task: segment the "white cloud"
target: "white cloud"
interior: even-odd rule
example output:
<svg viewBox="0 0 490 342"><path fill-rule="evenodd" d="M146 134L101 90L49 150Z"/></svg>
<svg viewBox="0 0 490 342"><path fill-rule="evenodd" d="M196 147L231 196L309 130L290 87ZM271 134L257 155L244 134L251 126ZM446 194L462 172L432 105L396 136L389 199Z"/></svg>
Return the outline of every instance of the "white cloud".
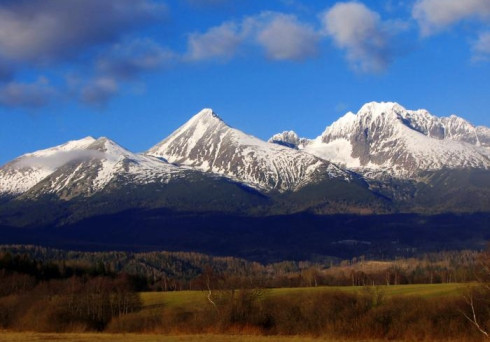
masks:
<svg viewBox="0 0 490 342"><path fill-rule="evenodd" d="M211 28L206 32L201 34L197 33L191 34L188 39L188 51L186 57L186 59L197 61L197 60L201 60L217 58L222 58L227 59L233 57L238 47L244 39L239 32L238 25L232 22L226 22L219 26Z"/></svg>
<svg viewBox="0 0 490 342"><path fill-rule="evenodd" d="M136 78L142 73L159 69L172 63L176 56L173 52L167 49L150 39L138 39L128 42L115 44L112 48L101 56L97 62L97 71L101 74L106 75L121 80L130 80Z"/></svg>
<svg viewBox="0 0 490 342"><path fill-rule="evenodd" d="M163 5L147 0L81 0L59 1L54 0L34 1L16 0L18 1L4 1L0 6L0 56L16 62L33 63L45 63L73 57L86 49L103 43L112 42L134 27L141 26L150 21L157 20L165 9Z"/></svg>
<svg viewBox="0 0 490 342"><path fill-rule="evenodd" d="M471 18L490 19L490 0L418 0L415 4L412 10L412 16L418 23L420 27L422 35L426 36L433 34L450 26L460 21Z"/></svg>
<svg viewBox="0 0 490 342"><path fill-rule="evenodd" d="M188 41L188 51L186 55L187 59L192 60L217 59L215 58L228 59L233 57L241 46L247 45L258 45L264 49L267 57L274 60L302 60L316 54L319 35L310 25L300 22L296 16L273 12L264 12L254 16L249 16L238 22L226 22L218 26L211 28L204 33L195 33L190 35Z"/></svg>
<svg viewBox="0 0 490 342"><path fill-rule="evenodd" d="M108 77L100 77L95 79L88 82L83 88L81 92L81 100L86 103L92 105L98 106L103 105L108 102L111 98L117 94L119 90L119 86L116 80L112 78Z"/></svg>
<svg viewBox="0 0 490 342"><path fill-rule="evenodd" d="M22 158L16 162L16 167L22 168L25 167L40 167L52 169L56 169L68 163L75 161L82 161L94 159L109 159L112 157L101 151L93 150L74 150L72 151L60 151L50 155L46 156L35 156L27 158Z"/></svg>
<svg viewBox="0 0 490 342"><path fill-rule="evenodd" d="M392 61L394 57L394 52L391 45L391 35L388 28L396 29L398 27L390 27L390 22L382 22L379 14L371 10L361 3L355 2L346 2L336 4L323 15L323 21L326 34L332 37L336 45L341 48L346 50L348 60L355 69L365 72L377 72L385 70Z"/></svg>
<svg viewBox="0 0 490 342"><path fill-rule="evenodd" d="M299 22L295 16L276 13L272 13L259 19L263 20L261 27L256 36L256 41L265 49L267 57L274 60L303 60L317 54L317 47L319 38L319 34L309 25Z"/></svg>
<svg viewBox="0 0 490 342"><path fill-rule="evenodd" d="M136 29L161 20L167 12L166 7L161 1L151 0L74 0L67 1L49 0L40 1L18 0L0 0L0 83L0 105L14 107L40 107L49 103L55 94L71 95L76 92L71 89L62 89L63 85L56 83L56 91L44 77L33 83L18 82L18 74L25 69L29 70L34 67L41 70L67 62L73 74L80 74L79 78L86 78L87 70L96 67L94 72L88 72L93 79L84 81L88 83L80 97L87 102L99 102L112 96L117 92L117 84L106 81L111 76L114 80L135 78L143 71L156 69L158 63L163 63L165 51L155 44L142 40L133 44L121 43L121 40ZM106 51L101 57L100 50Z"/></svg>
<svg viewBox="0 0 490 342"><path fill-rule="evenodd" d="M490 60L490 31L488 31L480 34L477 41L473 44L473 54L474 52L473 60L475 61Z"/></svg>
<svg viewBox="0 0 490 342"><path fill-rule="evenodd" d="M46 78L40 77L38 80L32 83L25 83L12 81L4 85L0 88L0 105L11 107L38 108L47 105L57 94L56 90L52 87Z"/></svg>

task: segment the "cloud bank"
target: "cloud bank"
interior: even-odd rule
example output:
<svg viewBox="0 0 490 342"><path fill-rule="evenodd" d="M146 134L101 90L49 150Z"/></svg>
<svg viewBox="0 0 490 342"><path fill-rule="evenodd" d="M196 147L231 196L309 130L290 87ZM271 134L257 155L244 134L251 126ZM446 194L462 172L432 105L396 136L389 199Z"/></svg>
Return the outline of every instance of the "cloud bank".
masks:
<svg viewBox="0 0 490 342"><path fill-rule="evenodd" d="M466 32L474 31L471 44L474 61L489 61L489 46L490 0L415 0L404 21L383 19L380 14L359 1L337 2L323 12L312 16L310 11L301 11L299 2L287 0L280 2L295 13L265 11L216 23L199 31L188 33L180 32L180 39L184 38L184 44L164 35L171 31L159 30L158 24L168 23L169 10L162 0L5 0L0 2L0 107L40 108L63 98L98 107L103 106L134 82L139 86L144 80L144 75L178 65L185 67L192 63L214 60L228 61L234 58L248 58L258 52L270 61L303 61L320 56L321 45L329 41L344 54L349 66L357 72L376 73L385 71L401 54L399 34L411 28L408 19L417 24L423 37L434 35L462 21L470 21ZM187 10L198 7L213 9L217 6L232 5L231 0L184 0ZM393 4L389 2L379 9L392 16L395 12ZM173 51L166 47L167 41L181 48ZM66 83L58 82L65 77ZM153 39L145 37L148 32Z"/></svg>
<svg viewBox="0 0 490 342"><path fill-rule="evenodd" d="M262 48L267 58L274 60L303 60L309 57L316 55L319 35L309 24L300 22L296 16L273 12L264 12L258 15L245 17L240 21L232 21L213 27L202 33L194 33L189 36L187 58L194 61L217 58L224 59L229 59L235 56L240 48L246 45L254 45Z"/></svg>
<svg viewBox="0 0 490 342"><path fill-rule="evenodd" d="M93 63L94 49L103 49L118 43L125 34L160 19L166 14L166 8L162 3L151 0L72 0L68 1L50 0L37 1L21 0L5 0L0 5L0 105L11 107L41 107L50 103L56 95L67 92L63 90L57 90L45 79L31 83L14 80L17 74L26 69L45 69L67 63L75 69L82 68ZM141 59L137 61L130 59L131 52L119 50L120 56L116 59L116 53L109 54L100 60L100 68L104 70L105 79L109 73L121 75L125 72L128 77L134 77L140 70L151 69L163 53L156 48L147 46L143 51L144 56L138 55ZM98 73L92 83L105 91L97 97L101 99L106 98L109 90L108 83L101 80L102 74ZM81 98L96 100L97 96L90 96L90 89L83 89ZM113 67L109 62L112 57Z"/></svg>
<svg viewBox="0 0 490 342"><path fill-rule="evenodd" d="M149 21L157 19L159 13L166 9L161 5L148 0L74 0L67 1L49 0L37 1L19 0L17 1L8 1L0 6L0 55L6 59L16 61L36 63L47 63L72 57L90 47L105 43L112 42L126 32Z"/></svg>
<svg viewBox="0 0 490 342"><path fill-rule="evenodd" d="M195 61L217 58L228 59L234 56L237 49L244 39L237 24L232 22L226 22L219 26L213 27L203 33L194 33L189 35L188 40L188 51L185 57L190 60Z"/></svg>
<svg viewBox="0 0 490 342"><path fill-rule="evenodd" d="M50 84L46 78L40 77L37 81L30 83L25 83L13 81L7 83L2 87L0 89L0 105L8 107L33 108L38 108L47 105L55 97L59 94Z"/></svg>
<svg viewBox="0 0 490 342"><path fill-rule="evenodd" d="M330 36L338 47L345 50L347 55L348 60L354 69L366 72L377 72L385 70L396 56L392 46L389 23L382 21L379 14L371 10L361 3L355 2L347 2L343 3L338 3L323 14L323 22L325 33Z"/></svg>
<svg viewBox="0 0 490 342"><path fill-rule="evenodd" d="M311 25L299 22L296 16L281 14L270 14L256 19L260 28L257 33L256 38L257 43L263 47L268 58L274 60L303 60L316 55L319 38L319 34L315 31Z"/></svg>
<svg viewBox="0 0 490 342"><path fill-rule="evenodd" d="M426 36L434 34L449 27L454 24L463 20L474 18L482 20L490 20L490 1L486 0L418 0L415 4L412 10L412 17L418 22L422 35Z"/></svg>

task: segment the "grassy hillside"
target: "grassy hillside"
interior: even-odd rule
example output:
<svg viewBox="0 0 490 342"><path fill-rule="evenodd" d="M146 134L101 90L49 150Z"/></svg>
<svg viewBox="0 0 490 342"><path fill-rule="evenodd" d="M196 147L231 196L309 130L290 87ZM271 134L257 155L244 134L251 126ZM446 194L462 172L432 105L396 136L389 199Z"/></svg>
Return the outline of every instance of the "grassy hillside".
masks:
<svg viewBox="0 0 490 342"><path fill-rule="evenodd" d="M427 284L405 285L380 286L372 287L348 286L317 287L301 288L281 288L265 290L263 296L280 296L304 294L314 294L340 291L348 293L362 293L368 291L377 291L381 293L386 297L403 296L417 296L425 298L446 297L452 297L460 295L462 291L472 285L466 284L452 284ZM198 307L207 304L208 291L180 291L176 292L142 292L141 295L144 307L148 307L163 306L169 308L181 307L186 308Z"/></svg>

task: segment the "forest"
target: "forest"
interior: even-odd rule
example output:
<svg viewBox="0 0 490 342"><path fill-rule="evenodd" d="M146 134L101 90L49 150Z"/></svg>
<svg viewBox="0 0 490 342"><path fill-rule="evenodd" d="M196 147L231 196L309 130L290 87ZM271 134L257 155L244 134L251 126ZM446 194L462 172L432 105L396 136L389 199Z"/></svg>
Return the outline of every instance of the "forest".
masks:
<svg viewBox="0 0 490 342"><path fill-rule="evenodd" d="M390 261L356 260L330 260L328 264L308 262L287 262L265 265L234 258L213 257L201 254L160 252L127 255L120 252L89 253L55 250L31 246L2 246L0 254L0 328L12 331L71 332L88 331L197 334L208 333L231 333L261 335L300 335L350 339L369 338L422 340L427 339L443 340L449 337L460 340L477 341L484 338L490 327L489 281L490 269L490 251L478 253L469 251L447 252ZM388 295L388 288L415 283L466 283L459 292L450 295L426 296ZM193 289L202 299L185 304L159 305L149 302L141 295L143 291L159 291L164 298L175 291ZM277 292L274 288L296 287L311 287L311 291L293 292ZM337 285L356 291L312 291ZM153 265L144 270L132 267L136 265ZM157 275L152 269L161 269Z"/></svg>

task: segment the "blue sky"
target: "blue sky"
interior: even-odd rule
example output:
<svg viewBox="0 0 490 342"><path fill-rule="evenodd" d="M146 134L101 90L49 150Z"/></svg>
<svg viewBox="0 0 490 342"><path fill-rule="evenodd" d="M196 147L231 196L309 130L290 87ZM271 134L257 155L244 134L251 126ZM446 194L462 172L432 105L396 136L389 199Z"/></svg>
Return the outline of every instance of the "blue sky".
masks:
<svg viewBox="0 0 490 342"><path fill-rule="evenodd" d="M457 114L477 125L490 125L490 1L484 0L340 1L254 0L47 0L43 1L5 0L0 3L0 165L24 153L88 136L107 136L132 151L143 151L160 141L202 108L211 107L230 125L264 139L284 130L294 129L300 136L315 137L346 111L356 111L367 101L396 101L410 109L425 108L437 116Z"/></svg>

